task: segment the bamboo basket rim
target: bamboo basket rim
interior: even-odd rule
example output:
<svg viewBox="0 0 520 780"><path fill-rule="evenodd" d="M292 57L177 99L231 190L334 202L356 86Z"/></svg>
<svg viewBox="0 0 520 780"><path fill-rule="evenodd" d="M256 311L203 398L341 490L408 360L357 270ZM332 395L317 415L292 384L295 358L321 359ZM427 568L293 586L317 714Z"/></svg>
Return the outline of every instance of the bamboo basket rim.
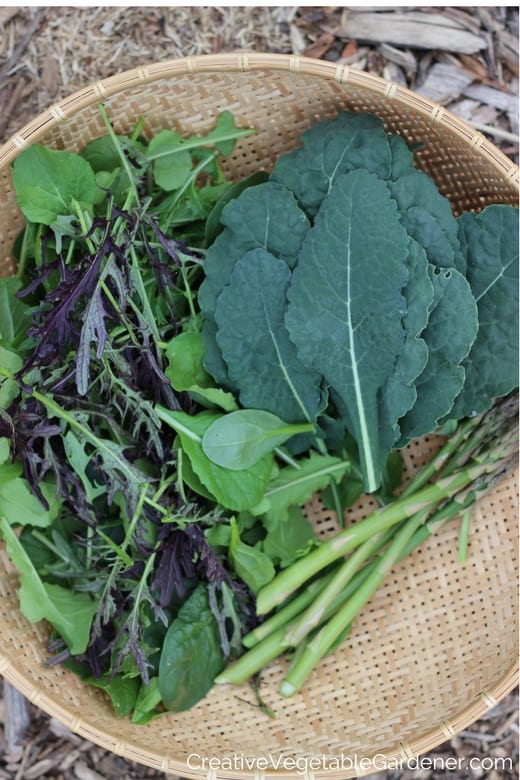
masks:
<svg viewBox="0 0 520 780"><path fill-rule="evenodd" d="M258 52L239 51L232 53L188 56L183 58L175 58L133 68L98 81L73 93L64 99L52 105L10 137L0 148L0 169L7 165L26 147L36 142L51 129L67 119L77 111L127 89L178 75L197 74L208 72L245 72L263 69L308 75L366 88L390 100L410 108L428 118L431 124L444 127L459 136L470 147L476 150L508 181L520 188L520 168L481 133L437 103L431 101L403 86L349 66L297 55L277 54Z"/></svg>
<svg viewBox="0 0 520 780"><path fill-rule="evenodd" d="M469 147L475 150L497 171L506 183L520 190L520 168L481 133L443 107L402 86L348 66L301 56L243 51L230 53L190 56L165 60L127 70L106 78L80 89L46 109L9 138L0 148L0 171L4 170L24 148L37 142L51 130L72 117L77 111L96 104L113 95L161 80L182 76L207 73L268 71L310 76L363 88L376 93L385 100L398 104L402 110L410 109L428 119L430 124L442 127L457 135ZM74 733L97 744L126 759L140 762L165 772L179 773L186 776L186 764L151 749L139 749L120 738L117 734L102 730L98 725L71 713L17 668L15 660L0 649L0 674L46 714L61 721ZM519 684L518 664L516 664L492 686L479 692L454 715L409 741L401 741L397 749L385 753L385 759L405 761L431 751L463 730L495 706ZM295 776L281 770L250 770L250 776L282 779ZM317 773L318 777L344 779L347 775L324 769ZM211 771L191 771L189 776L216 780L217 774ZM236 779L244 778L244 773L230 770L217 776ZM314 780L316 773L305 771L297 774L307 780ZM380 771L380 767L367 765L374 758L367 760L366 771Z"/></svg>

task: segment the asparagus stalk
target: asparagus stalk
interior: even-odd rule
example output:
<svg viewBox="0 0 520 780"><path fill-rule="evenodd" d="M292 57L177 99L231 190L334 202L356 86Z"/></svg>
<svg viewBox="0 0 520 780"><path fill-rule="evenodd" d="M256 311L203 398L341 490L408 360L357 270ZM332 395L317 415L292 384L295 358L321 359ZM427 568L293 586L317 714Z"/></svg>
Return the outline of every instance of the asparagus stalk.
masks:
<svg viewBox="0 0 520 780"><path fill-rule="evenodd" d="M422 509L433 509L443 501L449 499L483 475L497 468L496 461L502 457L507 458L512 446L516 446L516 435L514 407L510 399L506 399L481 418L472 418L461 425L462 435L454 435L458 447L464 442L460 457L449 439L441 451L445 453L436 459L437 467L441 463L445 464L439 479L433 484L423 487L411 493L407 491L394 502L378 510L352 527L340 532L311 553L283 571L260 591L257 598L257 614L266 614L285 600L305 582L327 566L337 560L375 534L381 533L412 516ZM471 457L478 462L460 467L462 460L466 465ZM427 465L428 476L432 473Z"/></svg>
<svg viewBox="0 0 520 780"><path fill-rule="evenodd" d="M310 578L360 544L374 535L385 531L404 520L412 517L419 511L432 509L442 501L450 498L489 470L489 463L483 463L463 469L459 472L420 490L412 496L402 498L376 511L363 520L326 541L319 547L284 570L260 590L257 599L257 614L266 614L289 597L294 591Z"/></svg>

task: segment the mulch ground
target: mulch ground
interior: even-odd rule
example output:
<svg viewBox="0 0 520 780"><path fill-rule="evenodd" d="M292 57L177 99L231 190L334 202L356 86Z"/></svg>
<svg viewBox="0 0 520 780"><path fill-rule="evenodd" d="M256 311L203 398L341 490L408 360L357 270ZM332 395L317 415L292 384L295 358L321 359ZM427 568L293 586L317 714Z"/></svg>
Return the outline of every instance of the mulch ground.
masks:
<svg viewBox="0 0 520 780"><path fill-rule="evenodd" d="M240 49L300 54L343 63L379 75L408 87L441 104L488 136L511 159L518 162L518 7L335 7L99 7L0 7L0 143L51 104L87 84L141 64L167 58ZM28 726L13 736L0 683L0 780L137 780L169 776L126 761L70 733L62 725L33 706L28 707ZM452 778L507 780L518 777L518 691L514 691L477 723L423 758L420 768L378 773L378 780L440 780L448 775ZM456 759L457 770L449 773L435 768L449 758Z"/></svg>

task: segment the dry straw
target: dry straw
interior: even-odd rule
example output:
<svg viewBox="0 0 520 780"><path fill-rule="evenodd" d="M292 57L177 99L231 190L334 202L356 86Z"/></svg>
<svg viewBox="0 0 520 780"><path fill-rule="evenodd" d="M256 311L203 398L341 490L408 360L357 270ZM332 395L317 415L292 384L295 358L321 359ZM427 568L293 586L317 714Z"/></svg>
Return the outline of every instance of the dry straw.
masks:
<svg viewBox="0 0 520 780"><path fill-rule="evenodd" d="M472 723L508 693L517 682L517 576L516 481L511 476L475 507L467 566L458 565L456 521L399 566L361 614L345 646L324 660L303 693L284 701L276 693L286 661L274 662L263 677L262 696L277 714L273 720L257 707L250 687L219 686L204 701L186 714L163 716L143 727L115 718L103 693L87 687L61 667L45 666L47 626L28 624L17 609L17 574L0 550L0 673L34 703L80 735L120 755L167 772L193 778L286 777L346 778L367 773L431 750ZM22 149L36 141L75 151L104 131L97 104L103 101L118 132L131 129L140 115L146 116L146 133L173 126L184 133L211 129L220 111L231 110L240 126L255 128L255 135L242 139L226 168L234 178L272 165L277 155L297 145L300 133L316 120L333 115L342 108L375 113L383 119L388 129L421 146L416 158L452 203L454 210L480 209L489 202L517 203L519 169L479 133L443 109L404 88L346 66L299 57L248 52L195 57L159 62L110 77L78 92L38 116L0 148L0 272L7 273L12 266L10 249L21 224L12 190L9 165ZM411 446L405 453L410 472L431 456L436 442L427 440ZM322 535L334 532L333 522L315 498L309 510ZM367 501L356 510L357 517L371 508Z"/></svg>

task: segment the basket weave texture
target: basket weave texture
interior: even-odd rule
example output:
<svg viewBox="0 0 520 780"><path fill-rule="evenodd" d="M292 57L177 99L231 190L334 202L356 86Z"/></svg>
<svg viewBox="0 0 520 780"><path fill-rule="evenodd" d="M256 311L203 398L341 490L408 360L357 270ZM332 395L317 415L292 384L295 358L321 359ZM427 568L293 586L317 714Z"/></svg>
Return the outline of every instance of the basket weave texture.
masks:
<svg viewBox="0 0 520 780"><path fill-rule="evenodd" d="M61 668L45 666L48 627L27 623L18 610L16 572L0 548L0 673L39 707L82 736L126 758L165 771L192 778L301 777L346 778L366 774L432 749L462 730L501 700L517 683L517 484L513 475L475 506L467 566L457 564L457 522L453 523L398 566L364 610L343 647L324 660L303 692L286 701L276 694L285 666L284 658L272 664L262 678L262 697L277 713L273 720L255 705L250 687L219 686L190 712L163 716L142 727L115 717L104 695ZM316 120L332 116L340 109L370 112L382 117L388 131L399 133L409 142L422 144L415 158L451 202L456 213L469 209L479 210L490 202L518 203L518 168L484 137L443 109L399 86L344 66L299 57L246 53L171 60L128 71L81 90L34 119L0 149L0 275L12 270L11 246L22 223L12 192L10 162L29 144L40 141L52 147L76 151L105 131L97 106L102 100L118 133L130 130L144 114L146 134L171 126L185 134L210 131L220 111L231 110L239 126L255 128L255 134L241 140L224 169L234 179L262 168L269 170L278 155L298 145L300 134ZM438 444L432 436L410 446L404 453L409 474L431 457ZM334 522L315 497L307 511L323 537L335 532ZM367 499L349 513L354 520L371 510L371 501Z"/></svg>

